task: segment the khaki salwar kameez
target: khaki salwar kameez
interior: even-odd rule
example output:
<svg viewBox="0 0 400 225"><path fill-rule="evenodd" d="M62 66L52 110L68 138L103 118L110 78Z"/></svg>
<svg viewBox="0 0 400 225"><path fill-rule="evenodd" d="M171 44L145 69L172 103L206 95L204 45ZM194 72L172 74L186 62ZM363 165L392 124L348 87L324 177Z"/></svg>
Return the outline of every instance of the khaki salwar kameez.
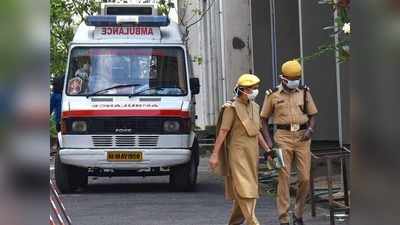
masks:
<svg viewBox="0 0 400 225"><path fill-rule="evenodd" d="M217 128L229 131L223 148L220 152L220 165L218 169L220 174L225 176L225 197L230 200L233 200L233 204L232 213L230 218L229 225L240 224L244 219L248 225L260 224L255 216L255 210L256 200L259 196L258 183L258 159L259 153L258 136L260 128L259 106L253 101L246 101L236 98L233 102L225 104L221 111Z"/></svg>

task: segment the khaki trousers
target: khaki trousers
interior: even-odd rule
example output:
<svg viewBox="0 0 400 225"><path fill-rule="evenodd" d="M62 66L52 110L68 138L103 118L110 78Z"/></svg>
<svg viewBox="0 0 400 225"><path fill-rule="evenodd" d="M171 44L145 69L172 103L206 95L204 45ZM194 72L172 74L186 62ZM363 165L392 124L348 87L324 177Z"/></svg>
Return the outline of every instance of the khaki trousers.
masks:
<svg viewBox="0 0 400 225"><path fill-rule="evenodd" d="M299 218L303 216L307 196L309 192L309 185L311 161L311 155L310 148L311 140L304 141L300 141L305 131L303 130L294 132L283 130L277 130L274 136L275 141L282 150L284 159L285 167L280 170L278 176L277 205L280 223L288 223L289 219L290 195L289 191L290 185L290 178L292 162L294 161L296 165L298 177L298 182L299 186L296 195L295 212L295 216Z"/></svg>
<svg viewBox="0 0 400 225"><path fill-rule="evenodd" d="M241 197L237 195L236 191L234 191L234 197L232 210L230 219L229 220L229 225L239 225L243 223L245 221L247 225L259 225L259 223L255 215L256 199L254 198L241 198Z"/></svg>

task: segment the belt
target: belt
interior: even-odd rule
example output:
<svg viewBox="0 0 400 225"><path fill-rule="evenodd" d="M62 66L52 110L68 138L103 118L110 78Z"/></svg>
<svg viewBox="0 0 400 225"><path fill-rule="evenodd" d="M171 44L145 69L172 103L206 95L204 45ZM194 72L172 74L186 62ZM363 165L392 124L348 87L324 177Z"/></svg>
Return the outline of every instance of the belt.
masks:
<svg viewBox="0 0 400 225"><path fill-rule="evenodd" d="M308 125L306 124L300 124L302 125L298 124L277 124L277 129L279 129L291 131L295 131L307 129Z"/></svg>

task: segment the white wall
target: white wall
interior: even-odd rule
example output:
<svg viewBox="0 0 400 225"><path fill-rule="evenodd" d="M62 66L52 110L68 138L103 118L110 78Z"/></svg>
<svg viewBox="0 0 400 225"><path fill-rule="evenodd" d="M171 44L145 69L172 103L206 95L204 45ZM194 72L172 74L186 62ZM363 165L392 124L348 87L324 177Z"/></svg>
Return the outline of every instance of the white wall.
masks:
<svg viewBox="0 0 400 225"><path fill-rule="evenodd" d="M227 92L229 98L232 96L233 87L235 84L239 76L244 73L248 73L252 71L252 46L251 25L250 2L249 0L232 0L228 1L223 1L224 31L225 38L224 42L225 48L225 56ZM234 49L232 41L236 37L243 41L245 45L243 49Z"/></svg>
<svg viewBox="0 0 400 225"><path fill-rule="evenodd" d="M197 102L196 110L198 115L197 125L202 128L209 125L215 125L219 108L224 103L224 96L229 100L232 96L233 87L237 79L241 74L253 71L252 66L251 27L250 0L237 0L223 1L215 0L214 4L210 9L202 21L197 24L190 29L188 46L192 56L200 56L204 59L202 64L193 63L195 77L199 77L201 85L201 90L200 95L196 96ZM186 17L191 18L193 9L206 10L214 0L190 0L191 4L186 11ZM234 49L232 41L235 37L243 42L244 46L240 49ZM184 0L179 1L179 14L182 15L183 11L182 7ZM220 20L220 12L222 12L222 20ZM221 33L221 24L224 29ZM222 7L218 4L222 1ZM224 73L226 80L223 79Z"/></svg>

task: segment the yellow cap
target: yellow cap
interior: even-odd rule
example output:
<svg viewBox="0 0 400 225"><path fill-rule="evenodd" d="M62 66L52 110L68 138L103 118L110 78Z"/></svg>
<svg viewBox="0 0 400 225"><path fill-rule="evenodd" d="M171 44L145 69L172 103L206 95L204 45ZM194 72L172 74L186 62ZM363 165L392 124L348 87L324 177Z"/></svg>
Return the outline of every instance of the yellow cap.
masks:
<svg viewBox="0 0 400 225"><path fill-rule="evenodd" d="M237 86L248 87L250 87L260 83L260 79L255 75L251 74L242 74L239 78L237 82Z"/></svg>
<svg viewBox="0 0 400 225"><path fill-rule="evenodd" d="M297 77L301 76L302 67L301 67L300 63L296 60L292 60L288 61L283 64L281 69L284 76L289 77Z"/></svg>

